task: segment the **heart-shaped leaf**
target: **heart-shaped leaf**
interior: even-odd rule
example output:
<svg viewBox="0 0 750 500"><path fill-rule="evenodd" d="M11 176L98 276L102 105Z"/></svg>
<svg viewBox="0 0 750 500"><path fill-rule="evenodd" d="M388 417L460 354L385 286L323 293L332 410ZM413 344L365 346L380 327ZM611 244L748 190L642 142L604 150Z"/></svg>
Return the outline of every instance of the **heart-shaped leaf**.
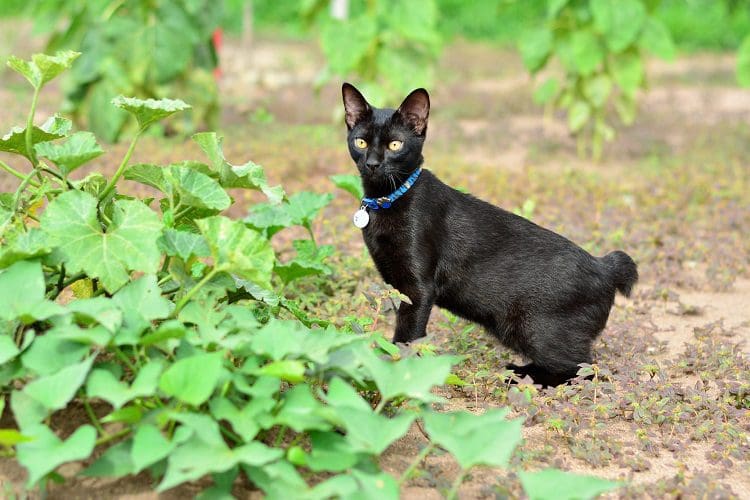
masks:
<svg viewBox="0 0 750 500"><path fill-rule="evenodd" d="M19 319L26 323L45 319L65 312L64 308L58 304L45 299L45 282L40 262L28 261L18 261L6 269L0 272L0 311L0 319L9 320Z"/></svg>
<svg viewBox="0 0 750 500"><path fill-rule="evenodd" d="M178 360L167 369L162 375L159 382L159 388L165 393L191 405L197 406L209 399L221 375L223 354L222 352L199 354Z"/></svg>
<svg viewBox="0 0 750 500"><path fill-rule="evenodd" d="M416 416L410 413L403 413L391 418L375 413L370 409L363 410L346 406L335 408L336 414L347 431L346 438L354 451L377 455L383 453L391 444L404 435L409 429Z"/></svg>
<svg viewBox="0 0 750 500"><path fill-rule="evenodd" d="M198 234L185 231L167 228L158 242L160 249L170 256L177 256L186 261L192 256L203 257L210 255L210 250L204 237Z"/></svg>
<svg viewBox="0 0 750 500"><path fill-rule="evenodd" d="M26 128L14 127L0 139L0 151L3 151L23 156L31 160L31 155L27 149L25 140ZM53 122L48 125L56 130L46 130L43 125L42 128L35 126L32 129L32 144L38 144L43 143L64 137L66 132L56 129L57 127Z"/></svg>
<svg viewBox="0 0 750 500"><path fill-rule="evenodd" d="M601 494L621 487L623 483L605 480L598 477L576 474L555 469L546 469L536 472L518 471L519 478L525 492L531 500L540 500L552 498L563 500L585 499L594 498Z"/></svg>
<svg viewBox="0 0 750 500"><path fill-rule="evenodd" d="M129 280L129 269L153 274L157 271L161 257L156 241L161 233L162 225L157 214L139 201L125 200L115 200L112 223L104 233L97 216L97 199L90 194L75 190L70 190L57 197L48 207L42 217L42 227L61 259L65 261L66 269L72 273L83 271L90 277L99 279L106 291L113 293Z"/></svg>
<svg viewBox="0 0 750 500"><path fill-rule="evenodd" d="M85 380L94 361L93 356L81 362L68 366L56 373L38 378L30 382L23 388L22 392L42 405L49 411L54 411L64 408L74 396Z"/></svg>
<svg viewBox="0 0 750 500"><path fill-rule="evenodd" d="M189 109L192 107L179 99L146 99L146 100L130 97L118 96L111 101L113 105L128 112L136 117L141 131L153 123L165 118L177 112Z"/></svg>
<svg viewBox="0 0 750 500"><path fill-rule="evenodd" d="M454 455L462 469L467 469L475 465L484 465L506 467L516 446L521 442L522 419L507 420L508 408L491 409L480 415L476 415L465 411L446 413L429 412L424 414L425 427L432 441L441 446Z"/></svg>
<svg viewBox="0 0 750 500"><path fill-rule="evenodd" d="M91 398L99 398L111 403L115 409L119 409L126 403L135 398L154 395L162 369L161 363L153 360L141 368L131 386L120 381L111 371L104 369L93 369L89 375L86 385L87 395Z"/></svg>
<svg viewBox="0 0 750 500"><path fill-rule="evenodd" d="M385 361L371 354L363 360L364 366L368 368L383 398L392 399L398 396L405 396L428 402L439 400L437 396L433 395L430 391L434 386L442 385L450 373L453 365L457 362L458 358L451 356L421 357L413 357L402 359L396 362Z"/></svg>
<svg viewBox="0 0 750 500"><path fill-rule="evenodd" d="M40 479L64 463L85 459L92 453L96 439L96 430L90 425L81 425L67 440L62 441L48 428L44 424L39 424L24 430L33 440L17 445L17 461L26 468L28 472L27 486L30 487L37 483Z"/></svg>
<svg viewBox="0 0 750 500"><path fill-rule="evenodd" d="M324 263L325 259L329 257L333 254L334 250L331 245L325 245L317 246L313 240L296 240L292 243L298 255L292 260L282 264L278 262L274 268L275 273L280 277L285 284L295 280L306 276L323 274L326 275L332 272L331 268Z"/></svg>

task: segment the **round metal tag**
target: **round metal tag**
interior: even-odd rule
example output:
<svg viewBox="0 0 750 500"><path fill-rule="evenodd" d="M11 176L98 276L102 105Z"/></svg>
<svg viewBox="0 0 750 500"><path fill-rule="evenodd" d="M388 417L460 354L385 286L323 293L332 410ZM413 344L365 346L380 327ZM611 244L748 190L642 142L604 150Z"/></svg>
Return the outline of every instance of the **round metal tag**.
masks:
<svg viewBox="0 0 750 500"><path fill-rule="evenodd" d="M353 222L356 227L361 229L367 226L369 222L369 213L363 208L358 209L353 216Z"/></svg>

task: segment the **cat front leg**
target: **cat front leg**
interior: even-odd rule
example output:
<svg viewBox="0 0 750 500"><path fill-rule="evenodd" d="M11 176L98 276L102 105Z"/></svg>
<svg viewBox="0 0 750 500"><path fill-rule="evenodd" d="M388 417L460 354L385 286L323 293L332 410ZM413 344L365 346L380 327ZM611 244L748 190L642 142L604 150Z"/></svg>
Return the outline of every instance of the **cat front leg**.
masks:
<svg viewBox="0 0 750 500"><path fill-rule="evenodd" d="M393 340L394 343L408 343L422 337L426 336L426 328L435 298L434 293L431 292L427 293L416 293L409 295L412 305L405 302L400 304L397 316L397 323Z"/></svg>

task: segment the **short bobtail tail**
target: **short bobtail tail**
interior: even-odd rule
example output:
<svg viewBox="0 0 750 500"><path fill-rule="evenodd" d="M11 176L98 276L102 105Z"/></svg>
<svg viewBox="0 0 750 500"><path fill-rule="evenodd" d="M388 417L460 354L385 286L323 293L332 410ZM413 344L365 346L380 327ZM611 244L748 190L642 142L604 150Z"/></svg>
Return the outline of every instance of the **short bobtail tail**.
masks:
<svg viewBox="0 0 750 500"><path fill-rule="evenodd" d="M622 251L617 250L605 255L602 259L603 263L609 268L611 277L617 290L621 292L624 296L629 297L633 287L638 279L638 272L636 264L629 255Z"/></svg>

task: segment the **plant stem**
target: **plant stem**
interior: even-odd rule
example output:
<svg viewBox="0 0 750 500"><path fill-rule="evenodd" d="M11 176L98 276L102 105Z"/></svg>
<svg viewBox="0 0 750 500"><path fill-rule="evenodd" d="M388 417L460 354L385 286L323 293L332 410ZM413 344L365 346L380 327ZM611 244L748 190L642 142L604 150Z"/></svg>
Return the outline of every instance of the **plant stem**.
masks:
<svg viewBox="0 0 750 500"><path fill-rule="evenodd" d="M458 476L454 481L446 497L447 500L451 500L457 498L458 491L464 479L468 472L468 469L462 469Z"/></svg>
<svg viewBox="0 0 750 500"><path fill-rule="evenodd" d="M25 144L29 160L32 166L32 169L36 169L38 162L36 153L33 147L33 125L35 113L41 86L35 87L30 110L27 120L25 135Z"/></svg>
<svg viewBox="0 0 750 500"><path fill-rule="evenodd" d="M89 418L99 434L103 436L107 434L101 425L98 418L91 407L89 403L88 398L84 395L82 390L81 395L82 402Z"/></svg>
<svg viewBox="0 0 750 500"><path fill-rule="evenodd" d="M287 427L283 424L279 429L276 435L274 440L273 447L278 448L281 444L282 443L287 431Z"/></svg>
<svg viewBox="0 0 750 500"><path fill-rule="evenodd" d="M66 279L62 284L58 283L58 287L50 297L47 297L51 300L55 300L60 293L66 288L75 282L86 277L85 273L78 273Z"/></svg>
<svg viewBox="0 0 750 500"><path fill-rule="evenodd" d="M131 361L128 356L123 353L119 346L113 346L113 349L117 357L130 369L133 374L137 373L137 368Z"/></svg>
<svg viewBox="0 0 750 500"><path fill-rule="evenodd" d="M19 179L24 180L26 176L20 172L11 167L4 162L0 160L0 168L1 168L9 173ZM36 181L30 180L29 184L38 189L40 186Z"/></svg>
<svg viewBox="0 0 750 500"><path fill-rule="evenodd" d="M95 446L99 446L111 441L117 439L126 435L131 432L131 428L124 428L117 432L112 434L105 434L95 442Z"/></svg>
<svg viewBox="0 0 750 500"><path fill-rule="evenodd" d="M110 180L101 194L100 193L99 200L101 201L114 189L115 185L124 172L131 157L140 136L145 129L140 128L136 133L122 161L114 175Z"/></svg>
<svg viewBox="0 0 750 500"><path fill-rule="evenodd" d="M216 275L220 271L216 268L214 268L206 274L200 282L199 282L184 295L177 304L171 316L173 318L177 317L177 316L183 308L202 287Z"/></svg>
<svg viewBox="0 0 750 500"><path fill-rule="evenodd" d="M33 176L39 173L38 167L35 167L23 180L17 189L14 195L14 202L13 200L14 211L17 212L19 207L21 195L31 181Z"/></svg>
<svg viewBox="0 0 750 500"><path fill-rule="evenodd" d="M385 398L382 398L374 410L376 414L380 414L389 400Z"/></svg>
<svg viewBox="0 0 750 500"><path fill-rule="evenodd" d="M414 469L419 466L419 465L436 446L430 441L415 458L409 466L404 472L398 480L399 485L401 485L408 480Z"/></svg>

